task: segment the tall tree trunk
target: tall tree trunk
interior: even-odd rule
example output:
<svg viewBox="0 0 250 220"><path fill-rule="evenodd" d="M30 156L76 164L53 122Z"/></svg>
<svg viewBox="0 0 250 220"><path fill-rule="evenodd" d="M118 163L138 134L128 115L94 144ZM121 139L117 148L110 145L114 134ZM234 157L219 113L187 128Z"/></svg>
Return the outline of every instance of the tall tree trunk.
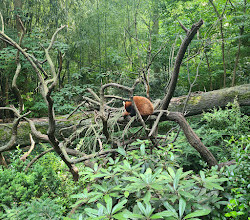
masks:
<svg viewBox="0 0 250 220"><path fill-rule="evenodd" d="M238 48L236 56L234 68L233 73L232 83L231 86L235 86L236 77L236 73L239 59L240 55L241 47L241 37L243 33L244 29L244 27L240 27L240 36L238 44Z"/></svg>
<svg viewBox="0 0 250 220"><path fill-rule="evenodd" d="M211 92L213 90L212 79L212 72L210 66L209 60L208 57L207 52L205 52L205 56L208 69L209 74L210 88L209 88Z"/></svg>
<svg viewBox="0 0 250 220"><path fill-rule="evenodd" d="M153 14L152 18L153 24L152 29L153 39L152 37L153 43L153 48L157 48L157 43L159 32L159 15L158 0L152 0L153 6ZM158 73L159 71L160 73L160 69L159 65L154 65L154 72Z"/></svg>
<svg viewBox="0 0 250 220"><path fill-rule="evenodd" d="M98 12L97 17L97 22L98 38L98 48L99 64L99 71L101 74L101 40L100 25L100 11L99 4L99 0L97 0L97 14Z"/></svg>
<svg viewBox="0 0 250 220"><path fill-rule="evenodd" d="M235 61L234 69L233 71L232 86L235 86L236 77L236 73L239 59L240 55L241 47L241 38L244 32L244 25L239 28L240 29L240 33L238 45L238 48ZM246 12L246 4L247 4L246 0L244 0L244 6L243 11L245 15Z"/></svg>
<svg viewBox="0 0 250 220"><path fill-rule="evenodd" d="M225 89L226 85L226 69L225 52L225 45L224 41L223 24L223 20L222 22L224 12L227 4L227 0L225 6L225 7L221 15L219 13L213 2L213 0L209 0L209 1L213 7L219 21L220 25L221 44L222 55L223 65L224 72L223 79L223 86Z"/></svg>
<svg viewBox="0 0 250 220"><path fill-rule="evenodd" d="M14 0L14 10L17 11L23 10L22 9L22 0ZM19 22L18 18L16 16L16 26L18 33L22 31L22 28L20 23ZM18 12L17 14L19 14Z"/></svg>

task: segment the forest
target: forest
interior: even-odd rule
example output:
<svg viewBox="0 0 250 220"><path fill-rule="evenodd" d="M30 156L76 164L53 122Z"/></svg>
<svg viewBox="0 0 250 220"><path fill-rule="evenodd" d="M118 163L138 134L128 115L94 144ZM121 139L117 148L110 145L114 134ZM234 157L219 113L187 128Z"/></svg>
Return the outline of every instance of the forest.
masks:
<svg viewBox="0 0 250 220"><path fill-rule="evenodd" d="M0 193L0 219L13 220L60 220L98 220L144 220L158 219L175 220L250 220L250 76L249 29L250 25L249 4L248 0L12 0L0 0Z"/></svg>

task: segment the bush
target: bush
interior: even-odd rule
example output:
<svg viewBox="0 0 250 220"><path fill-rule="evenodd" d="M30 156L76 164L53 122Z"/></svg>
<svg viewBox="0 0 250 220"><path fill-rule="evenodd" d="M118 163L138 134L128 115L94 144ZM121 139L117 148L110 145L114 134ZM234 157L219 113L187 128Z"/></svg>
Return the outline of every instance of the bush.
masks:
<svg viewBox="0 0 250 220"><path fill-rule="evenodd" d="M55 199L58 203L64 207L69 208L71 204L70 200L69 195L76 192L80 186L75 184L70 175L65 164L61 162L60 158L52 152L45 155L41 158L26 172L24 170L27 165L29 161L27 160L24 162L20 160L21 151L18 150L12 154L11 159L10 157L11 162L8 169L1 170L0 175L0 197L1 205L4 205L10 207L14 204L18 206L25 203L30 201L35 198L39 198L44 199L48 198Z"/></svg>
<svg viewBox="0 0 250 220"><path fill-rule="evenodd" d="M81 181L86 186L82 192L73 196L77 201L74 206L78 210L74 217L80 217L83 219L162 219L168 217L172 219L189 219L201 216L205 216L209 214L215 205L220 206L218 194L223 188L220 186L227 178L218 178L218 175L207 175L201 170L200 175L196 175L191 171L184 172L174 161L175 156L172 152L165 149L155 151L153 155L146 154L145 143L139 140L141 150L127 153L122 149L117 149L125 158L119 157L115 159L109 158L107 166L100 168L96 163L93 168L86 167L81 173Z"/></svg>
<svg viewBox="0 0 250 220"><path fill-rule="evenodd" d="M225 217L237 219L241 220L242 219L247 219L250 209L250 196L249 192L250 188L249 181L250 165L249 160L250 162L250 135L246 136L242 136L238 140L233 137L228 141L226 146L230 149L231 153L231 158L236 160L235 164L224 168L222 172L223 175L229 179L225 184L225 191L224 195L228 200L227 206L224 211Z"/></svg>
<svg viewBox="0 0 250 220"><path fill-rule="evenodd" d="M13 219L24 220L28 219L31 220L35 220L39 219L40 220L55 219L60 220L58 219L63 219L63 216L64 208L56 203L55 201L48 198L47 198L43 200L41 199L33 200L29 203L23 203L23 204L19 206L15 205L11 207L13 208L8 208L7 206L3 206L5 210L4 214L0 212L0 218L3 219Z"/></svg>
<svg viewBox="0 0 250 220"><path fill-rule="evenodd" d="M55 197L55 192L59 189L61 180L51 165L41 165L41 163L45 163L46 158L42 158L38 163L34 164L34 167L26 173L24 171L26 164L21 161L17 155L15 158L12 158L13 162L9 165L11 169L5 169L0 172L0 198L1 204L8 206L15 204L19 205L20 203L31 200L33 198L38 198ZM51 160L53 156L54 157L52 153L51 155L47 155ZM56 161L50 160L54 163Z"/></svg>
<svg viewBox="0 0 250 220"><path fill-rule="evenodd" d="M236 100L234 103L229 103L224 110L220 109L213 109L211 113L204 113L202 117L198 122L192 123L193 128L197 134L201 139L204 145L211 151L218 161L224 160L226 157L226 160L230 160L231 156L231 149L226 146L228 140L233 136L236 138L240 138L242 134L243 135L249 132L250 117L241 113L240 108ZM177 140L174 144L177 147L182 151L182 154L177 160L184 168L185 171L191 169L197 171L207 166L201 158L198 152L187 143L186 138L182 132L181 132Z"/></svg>

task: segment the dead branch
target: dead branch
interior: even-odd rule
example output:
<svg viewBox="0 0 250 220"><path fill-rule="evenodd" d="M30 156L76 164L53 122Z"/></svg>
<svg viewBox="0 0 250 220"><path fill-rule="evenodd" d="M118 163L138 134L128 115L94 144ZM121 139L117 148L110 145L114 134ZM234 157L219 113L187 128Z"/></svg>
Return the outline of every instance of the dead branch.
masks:
<svg viewBox="0 0 250 220"><path fill-rule="evenodd" d="M187 34L189 30L179 21L181 20L178 20L179 23L183 30L184 30Z"/></svg>
<svg viewBox="0 0 250 220"><path fill-rule="evenodd" d="M169 113L166 117L168 120L175 121L179 124L183 131L188 141L191 145L193 147L198 151L203 159L207 162L209 166L214 166L218 164L217 160L215 158L211 152L207 149L201 141L200 139L195 133L188 123L185 118L181 113L177 112L169 112Z"/></svg>
<svg viewBox="0 0 250 220"><path fill-rule="evenodd" d="M161 109L165 111L168 107L171 99L175 90L175 89L177 82L178 77L181 64L182 61L188 46L191 42L193 38L203 23L203 20L198 21L200 22L195 23L187 33L187 34L180 47L176 58L174 68L169 86L168 91L163 100L162 103Z"/></svg>
<svg viewBox="0 0 250 220"><path fill-rule="evenodd" d="M22 113L24 109L23 100L22 96L21 95L20 91L17 86L16 81L18 77L21 70L20 57L19 55L21 51L17 50L16 58L17 66L15 74L12 81L12 87L14 92L15 92L19 102L19 113ZM26 32L26 30L19 16L17 16L19 22L21 27L21 35L19 41L19 45L21 45L23 38Z"/></svg>
<svg viewBox="0 0 250 220"><path fill-rule="evenodd" d="M34 149L35 145L35 141L33 139L31 134L30 133L30 137L31 145L29 151L24 154L20 159L23 161L27 160L26 159L32 151Z"/></svg>
<svg viewBox="0 0 250 220"><path fill-rule="evenodd" d="M22 119L30 113L30 112L27 113L23 115L19 115L18 110L13 107L0 107L0 110L8 110L6 109L13 111L17 117L14 121L12 126L12 130L11 133L12 133L11 137L9 141L6 145L0 147L0 152L6 151L8 150L16 144L17 132L17 128L21 119Z"/></svg>

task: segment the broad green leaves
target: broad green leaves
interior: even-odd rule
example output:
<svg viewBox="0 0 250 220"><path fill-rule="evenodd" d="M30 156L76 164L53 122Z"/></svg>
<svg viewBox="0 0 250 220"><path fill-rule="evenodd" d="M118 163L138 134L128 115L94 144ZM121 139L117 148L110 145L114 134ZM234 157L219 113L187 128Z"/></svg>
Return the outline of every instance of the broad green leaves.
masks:
<svg viewBox="0 0 250 220"><path fill-rule="evenodd" d="M170 166L165 169L158 167L155 169L147 168L144 172L142 163L133 165L129 159L129 155L125 155L128 160L120 161L116 161L110 160L109 167L106 169L103 168L99 169L95 165L93 169L85 168L89 172L85 172L84 180L89 182L90 188L84 190L82 194L75 195L74 198L79 198L76 204L84 203L85 210L81 213L87 219L167 219L172 220L197 219L202 216L208 215L211 211L208 204L218 201L218 190L224 189L219 185L227 179L219 178L215 175L206 177L205 172L201 171L199 175L193 175L192 171L183 172L183 169L176 169ZM98 180L99 178L104 178L100 183Z"/></svg>

